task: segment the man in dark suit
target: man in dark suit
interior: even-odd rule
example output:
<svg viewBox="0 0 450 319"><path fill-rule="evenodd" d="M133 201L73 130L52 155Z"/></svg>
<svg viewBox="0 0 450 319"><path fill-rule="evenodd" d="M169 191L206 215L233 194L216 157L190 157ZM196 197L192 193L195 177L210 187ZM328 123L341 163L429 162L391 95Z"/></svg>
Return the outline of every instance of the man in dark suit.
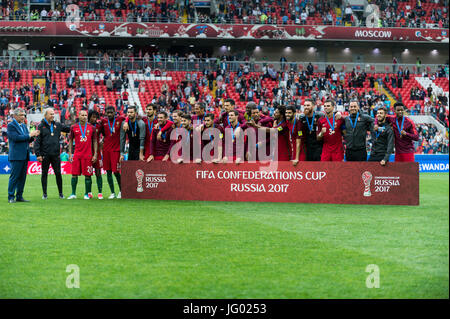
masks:
<svg viewBox="0 0 450 319"><path fill-rule="evenodd" d="M9 154L8 159L12 166L8 188L8 199L9 203L22 202L29 202L23 198L23 193L27 172L27 166L29 158L29 144L40 132L37 130L30 133L24 123L25 117L25 111L17 107L13 112L14 119L7 127L7 134L9 142Z"/></svg>

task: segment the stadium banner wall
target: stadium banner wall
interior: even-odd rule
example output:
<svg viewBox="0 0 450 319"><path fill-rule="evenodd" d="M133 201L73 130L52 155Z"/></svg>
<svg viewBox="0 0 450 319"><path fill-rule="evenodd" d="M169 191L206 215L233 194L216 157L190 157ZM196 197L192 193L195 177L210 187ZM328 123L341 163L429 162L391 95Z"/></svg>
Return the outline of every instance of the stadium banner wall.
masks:
<svg viewBox="0 0 450 319"><path fill-rule="evenodd" d="M415 159L419 164L419 173L426 173L430 172L435 173L449 173L449 154L441 155L422 155L416 154ZM8 155L0 155L0 174L10 174L11 165L8 161ZM29 169L29 174L41 174L40 166L32 167L31 164L32 162L36 162L36 158L33 154L30 158ZM70 174L71 170L71 166L69 162L68 164L62 164L66 166L62 170L62 174ZM394 154L390 158L390 162L394 162ZM54 174L51 170L49 173ZM102 173L105 174L105 173L102 169Z"/></svg>
<svg viewBox="0 0 450 319"><path fill-rule="evenodd" d="M278 162L276 170L269 170L267 164L256 163L228 164L211 164L201 163L175 164L171 162L154 161L150 163L135 161L124 162L122 169L122 198L172 200L232 201L253 202L329 203L338 204L406 205L419 205L419 163L390 163L384 167L378 163L360 162L300 162L296 168L289 162Z"/></svg>
<svg viewBox="0 0 450 319"><path fill-rule="evenodd" d="M448 43L448 29L395 28L375 28L331 26L280 25L250 24L243 25L235 24L215 24L147 23L129 22L119 23L97 22L56 22L0 21L0 35L21 36L46 36L129 37L158 38L207 38L230 39L259 39L318 40L369 40L415 42L437 42Z"/></svg>

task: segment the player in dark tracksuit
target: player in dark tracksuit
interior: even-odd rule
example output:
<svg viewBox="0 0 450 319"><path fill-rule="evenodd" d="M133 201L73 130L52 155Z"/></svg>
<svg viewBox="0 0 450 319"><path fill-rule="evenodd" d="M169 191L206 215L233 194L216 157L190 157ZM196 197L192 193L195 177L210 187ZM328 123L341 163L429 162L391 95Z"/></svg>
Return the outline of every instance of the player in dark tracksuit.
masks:
<svg viewBox="0 0 450 319"><path fill-rule="evenodd" d="M386 120L387 109L384 107L382 107L377 110L377 118L378 124L377 131L373 130L371 134L372 136L372 148L370 156L369 161L374 162L380 162L380 164L384 166L389 160L390 155L393 153L394 147L394 135L393 130L390 124Z"/></svg>
<svg viewBox="0 0 450 319"><path fill-rule="evenodd" d="M314 100L310 99L306 99L304 103L304 114L301 115L300 118L303 140L306 147L306 161L320 161L322 152L323 141L318 141L316 137L317 135L317 126L319 119L324 115L321 113L317 113L315 110L315 104Z"/></svg>
<svg viewBox="0 0 450 319"><path fill-rule="evenodd" d="M359 109L359 102L355 100L350 101L349 110L350 115L345 118L345 125L346 129L345 131L344 138L346 145L346 161L367 161L367 157L366 142L367 132L373 131L373 118L366 114L362 114Z"/></svg>
<svg viewBox="0 0 450 319"><path fill-rule="evenodd" d="M126 132L123 128L123 124L127 122L123 121L120 134L120 151L121 155L120 160L122 162L125 154L125 146L127 135L129 141L128 160L144 160L144 150L145 142L146 128L145 123L141 120L137 119L137 110L135 106L129 106L127 112L128 122L128 129Z"/></svg>
<svg viewBox="0 0 450 319"><path fill-rule="evenodd" d="M55 176L60 199L64 198L63 191L63 187L61 171L60 148L60 140L61 132L70 133L70 126L66 126L54 121L54 110L51 108L47 108L44 112L44 117L37 129L41 132L36 138L34 144L34 150L38 161L42 163L42 171L41 182L43 193L43 199L47 199L47 184L49 167L52 166Z"/></svg>

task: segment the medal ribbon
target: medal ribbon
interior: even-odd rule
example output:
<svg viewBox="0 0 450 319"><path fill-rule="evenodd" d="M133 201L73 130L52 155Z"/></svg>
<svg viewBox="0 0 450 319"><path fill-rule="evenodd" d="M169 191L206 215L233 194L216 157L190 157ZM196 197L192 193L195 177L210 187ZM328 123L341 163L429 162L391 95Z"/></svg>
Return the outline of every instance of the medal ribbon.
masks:
<svg viewBox="0 0 450 319"><path fill-rule="evenodd" d="M383 132L377 132L379 131L375 132L376 138L377 140L378 138L381 134Z"/></svg>
<svg viewBox="0 0 450 319"><path fill-rule="evenodd" d="M312 126L314 126L315 112L314 110L311 123L310 125L307 115L306 118L306 120L309 131L312 132L314 127Z"/></svg>
<svg viewBox="0 0 450 319"><path fill-rule="evenodd" d="M353 129L354 130L355 130L357 123L359 115L359 111L358 110L356 117L354 125L350 115L349 118L348 116L350 122Z"/></svg>
<svg viewBox="0 0 450 319"><path fill-rule="evenodd" d="M297 118L295 117L293 125L291 132L291 136L293 136L296 124Z"/></svg>
<svg viewBox="0 0 450 319"><path fill-rule="evenodd" d="M233 127L231 127L232 129L232 140L234 143L235 139L235 132L234 134L235 130L239 127L239 123L238 121L236 128L233 129Z"/></svg>
<svg viewBox="0 0 450 319"><path fill-rule="evenodd" d="M53 137L54 126L53 128L53 123L49 124L47 120L44 118L44 120L49 127L50 127L51 134Z"/></svg>
<svg viewBox="0 0 450 319"><path fill-rule="evenodd" d="M108 117L108 124L111 135L113 134L116 120L116 117L114 117L113 125L111 126L109 119Z"/></svg>
<svg viewBox="0 0 450 319"><path fill-rule="evenodd" d="M81 140L83 141L88 140L86 138L87 122L85 123L84 132L83 130L80 123L79 122L79 126L81 133L82 138Z"/></svg>
<svg viewBox="0 0 450 319"><path fill-rule="evenodd" d="M283 125L284 120L280 122L276 127L277 128L281 126L282 123Z"/></svg>
<svg viewBox="0 0 450 319"><path fill-rule="evenodd" d="M153 129L154 122L152 121L151 125L150 126L150 121L148 121L148 125L150 136L151 137Z"/></svg>
<svg viewBox="0 0 450 319"><path fill-rule="evenodd" d="M398 122L398 118L396 118L396 123L399 133L400 134L403 130L405 117L403 115L402 120L401 127L400 127Z"/></svg>
<svg viewBox="0 0 450 319"><path fill-rule="evenodd" d="M326 119L332 131L334 131L335 127L335 114L333 114L333 123L331 124L327 116L325 116Z"/></svg>

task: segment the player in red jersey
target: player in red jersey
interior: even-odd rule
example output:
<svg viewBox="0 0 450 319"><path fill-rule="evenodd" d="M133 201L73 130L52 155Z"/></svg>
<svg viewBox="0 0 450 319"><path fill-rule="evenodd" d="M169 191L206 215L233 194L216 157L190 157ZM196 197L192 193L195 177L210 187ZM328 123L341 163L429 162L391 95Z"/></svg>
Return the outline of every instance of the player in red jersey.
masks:
<svg viewBox="0 0 450 319"><path fill-rule="evenodd" d="M247 127L246 124L241 124L238 119L239 117L239 113L237 110L233 110L228 113L227 118L229 120L230 124L225 127L225 132L226 136L225 143L225 153L222 159L223 163L233 162L234 161L238 164L242 162L244 158L245 152L244 131Z"/></svg>
<svg viewBox="0 0 450 319"><path fill-rule="evenodd" d="M194 106L194 111L195 115L192 116L192 124L194 128L203 124L204 124L204 122L206 114L206 104L203 102L196 102Z"/></svg>
<svg viewBox="0 0 450 319"><path fill-rule="evenodd" d="M247 104L246 113L248 114L249 122L247 122L248 126L249 126L246 131L247 137L247 146L246 159L249 161L255 160L258 161L260 160L259 150L262 149L265 156L269 156L268 152L269 148L269 142L270 134L265 133L265 135L258 132L257 124L265 128L269 128L273 127L274 120L269 116L262 116L259 110L254 102L250 102ZM253 142L250 133L251 132L255 135L255 148L252 144ZM256 151L255 155L251 154Z"/></svg>
<svg viewBox="0 0 450 319"><path fill-rule="evenodd" d="M206 114L204 121L204 125L201 127L202 145L202 160L206 161L210 161L213 163L218 163L222 160L223 146L224 130L221 125L214 124L214 114ZM207 155L203 154L204 148L208 146L211 143L210 147L213 147Z"/></svg>
<svg viewBox="0 0 450 319"><path fill-rule="evenodd" d="M97 160L93 164L93 168L95 172L96 179L98 191L98 199L103 199L102 191L102 187L103 183L101 169L102 171L102 144L100 141L101 124L97 122L99 118L99 113L93 109L88 112L88 121L95 129L97 145L98 145L97 150L96 156ZM88 193L89 197L92 198L92 193Z"/></svg>
<svg viewBox="0 0 450 319"><path fill-rule="evenodd" d="M286 119L286 108L281 105L277 107L274 113L274 119L273 128L265 128L267 130L265 131L270 132L276 130L277 132L277 152L276 161L290 161L291 149L289 137L289 130L288 125ZM258 124L254 127L259 128L264 128L263 126Z"/></svg>
<svg viewBox="0 0 450 319"><path fill-rule="evenodd" d="M290 132L288 126L286 119L286 108L283 106L278 106L274 113L274 118L275 120L273 126L274 129L277 129L278 133L277 145L278 147L278 152L277 161L289 161L291 152L291 145L289 137Z"/></svg>
<svg viewBox="0 0 450 319"><path fill-rule="evenodd" d="M306 151L304 146L301 122L296 116L296 110L294 106L288 106L286 109L286 121L288 126L289 132L289 137L291 149L291 159L294 166L298 164L299 161L306 161Z"/></svg>
<svg viewBox="0 0 450 319"><path fill-rule="evenodd" d="M176 110L172 112L172 121L173 119L172 129L176 131L178 134L178 132L182 127L182 116L184 115L183 111L179 110Z"/></svg>
<svg viewBox="0 0 450 319"><path fill-rule="evenodd" d="M150 155L150 145L153 131L156 127L158 123L157 116L156 118L157 110L157 105L153 104L147 104L145 111L147 116L142 119L145 124L146 128L144 155L144 159L147 160ZM161 140L161 134L163 133L173 125L172 121L168 120L166 124L159 132L157 136L158 139Z"/></svg>
<svg viewBox="0 0 450 319"><path fill-rule="evenodd" d="M88 123L88 112L85 110L81 110L79 114L79 123L73 125L71 128L69 140L69 158L72 163L72 193L67 199L76 199L76 190L78 178L81 174L85 176L85 194L84 199L90 199L88 195L91 191L92 183L91 177L93 169L92 165L97 159L97 149L98 147L95 129L92 125ZM75 152L72 153L74 141L75 143Z"/></svg>
<svg viewBox="0 0 450 319"><path fill-rule="evenodd" d="M324 104L325 113L325 117L320 118L318 122L317 129L319 133L316 138L319 140L323 140L323 146L322 150L321 161L343 161L344 157L343 141L342 137L345 131L344 120L343 118L336 119L336 115L334 114L335 102L334 100L328 99Z"/></svg>
<svg viewBox="0 0 450 319"><path fill-rule="evenodd" d="M126 117L120 116L116 116L116 109L112 106L108 106L106 109L106 118L101 119L101 132L104 138L103 141L103 167L107 173L107 180L112 194L107 199L112 199L116 198L112 174L114 174L118 184L119 189L119 193L117 194L117 198L121 198L121 186L120 163L119 161L120 157L120 128Z"/></svg>
<svg viewBox="0 0 450 319"><path fill-rule="evenodd" d="M158 124L153 130L150 145L150 154L146 162L150 162L156 160L168 161L170 157L170 150L171 142L170 138L172 130L171 124L168 129L162 134L161 139L158 139L157 136L160 131L160 127L165 127L168 123L168 115L165 111L161 111L157 114Z"/></svg>
<svg viewBox="0 0 450 319"><path fill-rule="evenodd" d="M173 140L172 141L169 153L175 144L179 142L184 143L184 145L180 145L181 147L178 152L178 157L175 162L179 164L181 163L192 162L195 157L194 150L194 140L193 135L194 133L192 123L192 117L188 114L182 114L181 117L182 130L187 134L183 141L183 137L181 134L185 134L180 132L179 130L180 134L177 141ZM190 154L186 154L187 150ZM171 159L174 161L176 158Z"/></svg>
<svg viewBox="0 0 450 319"><path fill-rule="evenodd" d="M182 115L184 114L183 111L179 110L176 110L172 112L172 118L173 122L172 127L174 129L183 127L182 126L181 122L182 120Z"/></svg>
<svg viewBox="0 0 450 319"><path fill-rule="evenodd" d="M220 124L225 128L229 126L230 126L230 124L229 113L234 110L235 110L235 101L232 99L226 99L224 102L224 109L225 111L215 120L215 124ZM244 116L241 112L237 110L238 114L238 122L241 124L245 124L246 121Z"/></svg>
<svg viewBox="0 0 450 319"><path fill-rule="evenodd" d="M419 136L413 121L405 116L405 107L403 103L398 102L394 104L395 116L387 115L385 120L392 125L394 134L395 148L395 162L415 162L414 153L415 152L414 141L419 141ZM377 130L378 126L374 129Z"/></svg>

